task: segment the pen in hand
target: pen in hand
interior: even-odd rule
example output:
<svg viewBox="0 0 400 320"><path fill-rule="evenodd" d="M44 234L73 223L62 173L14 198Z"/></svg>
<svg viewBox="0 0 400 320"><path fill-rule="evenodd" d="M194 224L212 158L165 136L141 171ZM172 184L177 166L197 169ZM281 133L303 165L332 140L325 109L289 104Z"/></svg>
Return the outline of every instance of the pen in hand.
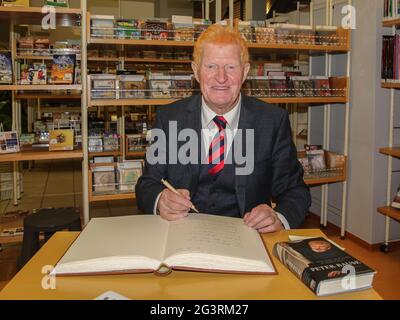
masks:
<svg viewBox="0 0 400 320"><path fill-rule="evenodd" d="M167 180L163 179L161 179L162 184L171 191L178 195L182 196ZM199 213L199 211L194 207L196 206L192 205L191 210L197 213Z"/></svg>

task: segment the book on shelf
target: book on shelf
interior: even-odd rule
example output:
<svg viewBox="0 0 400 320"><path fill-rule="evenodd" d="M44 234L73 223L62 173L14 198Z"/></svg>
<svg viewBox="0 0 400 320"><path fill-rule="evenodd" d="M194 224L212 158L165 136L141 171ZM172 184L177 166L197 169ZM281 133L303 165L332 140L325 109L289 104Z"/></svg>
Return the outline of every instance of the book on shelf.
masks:
<svg viewBox="0 0 400 320"><path fill-rule="evenodd" d="M11 53L9 52L0 52L0 84L12 84L13 80L13 70L12 66Z"/></svg>
<svg viewBox="0 0 400 320"><path fill-rule="evenodd" d="M117 163L117 176L119 188L120 191L128 191L135 192L135 187L139 178L142 174L142 170L143 164L141 160L125 160L125 161Z"/></svg>
<svg viewBox="0 0 400 320"><path fill-rule="evenodd" d="M49 151L62 151L73 150L74 148L74 130L70 129L59 129L55 130L49 130Z"/></svg>
<svg viewBox="0 0 400 320"><path fill-rule="evenodd" d="M45 0L44 3L44 4L48 6L61 7L69 7L69 0Z"/></svg>
<svg viewBox="0 0 400 320"><path fill-rule="evenodd" d="M310 78L312 79L312 80L315 93L314 94L315 96L322 97L331 96L331 90L329 78L324 76L314 76Z"/></svg>
<svg viewBox="0 0 400 320"><path fill-rule="evenodd" d="M399 52L400 48L400 34L396 33L398 34L392 36L384 35L382 39L382 61L381 74L381 78L390 81L398 81L400 78L400 56Z"/></svg>
<svg viewBox="0 0 400 320"><path fill-rule="evenodd" d="M202 214L192 214L185 218L177 221L167 221L156 215L140 215L92 219L56 265L53 272L57 275L105 274L122 273L136 273L153 272L157 274L169 274L173 269L209 272L263 274L276 274L276 270L260 235L257 231L245 225L242 219Z"/></svg>
<svg viewBox="0 0 400 320"><path fill-rule="evenodd" d="M51 69L51 83L56 84L74 84L74 78L75 70L74 72L76 61L76 54L53 54L53 63Z"/></svg>
<svg viewBox="0 0 400 320"><path fill-rule="evenodd" d="M326 170L327 166L326 165L325 156L325 152L320 145L305 145L306 154L312 171L316 172Z"/></svg>
<svg viewBox="0 0 400 320"><path fill-rule="evenodd" d="M339 248L323 237L314 238L295 241L279 242L274 245L273 253L282 263L286 267L310 289L318 296L332 295L352 291L371 288L375 271L360 261Z"/></svg>
<svg viewBox="0 0 400 320"><path fill-rule="evenodd" d="M112 165L108 166L106 166L96 167L92 169L93 177L93 191L95 192L106 193L112 192L116 190L115 175L115 171L113 163Z"/></svg>
<svg viewBox="0 0 400 320"><path fill-rule="evenodd" d="M1 123L0 124L0 154L9 153L15 153L20 151L20 147L19 142L18 135L17 131L2 131L3 127Z"/></svg>
<svg viewBox="0 0 400 320"><path fill-rule="evenodd" d="M400 17L400 0L383 0L384 2L384 6L383 19L384 21L389 20L395 19Z"/></svg>

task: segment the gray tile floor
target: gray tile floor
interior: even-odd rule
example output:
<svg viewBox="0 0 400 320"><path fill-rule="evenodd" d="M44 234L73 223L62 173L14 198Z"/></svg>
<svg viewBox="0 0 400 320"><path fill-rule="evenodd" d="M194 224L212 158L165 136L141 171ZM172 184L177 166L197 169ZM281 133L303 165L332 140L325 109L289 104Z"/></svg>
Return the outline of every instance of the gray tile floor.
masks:
<svg viewBox="0 0 400 320"><path fill-rule="evenodd" d="M78 160L51 160L47 161L36 161L31 169L23 169L23 192L17 206L14 206L12 200L0 201L0 215L9 212L20 210L30 210L38 208L51 207L80 207L82 203L82 183L81 162ZM138 213L134 200L120 200L114 201L95 202L90 205L90 217L96 217L118 216L134 214Z"/></svg>

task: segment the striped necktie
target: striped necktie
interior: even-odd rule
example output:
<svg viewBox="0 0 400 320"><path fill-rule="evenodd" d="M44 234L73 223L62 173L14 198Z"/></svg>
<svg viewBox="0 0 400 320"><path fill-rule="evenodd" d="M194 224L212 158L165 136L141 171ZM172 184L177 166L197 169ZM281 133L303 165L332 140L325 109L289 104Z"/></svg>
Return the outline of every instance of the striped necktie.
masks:
<svg viewBox="0 0 400 320"><path fill-rule="evenodd" d="M223 170L224 166L225 141L226 136L225 134L225 130L227 122L223 116L215 116L213 119L218 128L218 132L214 137L211 143L209 148L208 161L208 172L211 176L215 177Z"/></svg>

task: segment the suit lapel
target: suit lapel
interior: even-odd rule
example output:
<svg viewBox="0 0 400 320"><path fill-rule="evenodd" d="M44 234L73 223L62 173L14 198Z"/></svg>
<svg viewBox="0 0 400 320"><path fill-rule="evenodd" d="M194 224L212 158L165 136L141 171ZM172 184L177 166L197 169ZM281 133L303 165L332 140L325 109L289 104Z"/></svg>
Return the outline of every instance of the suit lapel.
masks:
<svg viewBox="0 0 400 320"><path fill-rule="evenodd" d="M196 192L200 170L199 163L201 163L201 150L202 146L201 129L201 95L196 95L190 102L187 107L186 114L185 112L183 126L186 128L190 128L195 130L197 134L198 140L197 151L198 149L198 164L192 164L188 165L189 172L188 177L190 177L190 193L192 198Z"/></svg>
<svg viewBox="0 0 400 320"><path fill-rule="evenodd" d="M246 97L242 94L242 99L238 129L242 130L242 152L249 152L246 150L245 129L254 129L254 115L252 111L249 107L249 102ZM243 217L245 213L245 209L246 198L245 200L246 183L247 175L235 175L235 189L239 207L240 209L240 213ZM234 149L235 144L234 142L232 150L233 152L232 157L235 169L239 167L244 166L236 163Z"/></svg>

